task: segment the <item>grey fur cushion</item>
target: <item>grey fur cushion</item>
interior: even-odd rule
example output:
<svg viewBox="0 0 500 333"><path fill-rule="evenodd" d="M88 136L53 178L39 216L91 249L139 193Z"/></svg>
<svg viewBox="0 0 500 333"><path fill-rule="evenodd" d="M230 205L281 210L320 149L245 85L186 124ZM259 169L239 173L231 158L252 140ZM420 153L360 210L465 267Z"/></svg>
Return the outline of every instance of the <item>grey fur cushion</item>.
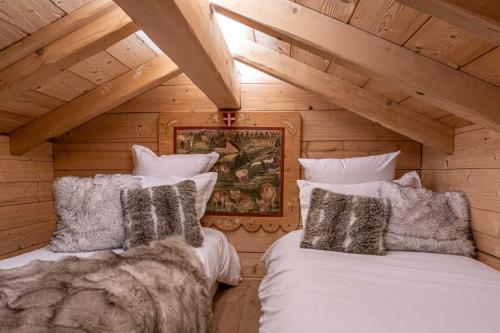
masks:
<svg viewBox="0 0 500 333"><path fill-rule="evenodd" d="M390 199L392 210L385 236L385 243L388 250L407 251L415 251L474 256L475 250L470 230L470 213L468 201L463 192L435 192L422 188L416 189L412 187L407 187L391 182L384 182L379 189L380 197Z"/></svg>
<svg viewBox="0 0 500 333"><path fill-rule="evenodd" d="M187 243L195 247L201 246L203 242L203 237L201 231L201 227L197 215L195 206L197 189L194 181L188 180L174 185L165 185L142 189L126 189L121 192L121 198L122 204L125 214L125 237L124 248L126 249L141 245L146 245L156 239L161 239L171 235L182 235L186 238Z"/></svg>
<svg viewBox="0 0 500 333"><path fill-rule="evenodd" d="M312 191L310 207L303 238L300 245L303 248L307 248L361 254L383 255L385 251L383 239L383 233L390 214L389 204L383 200L378 198L344 195L317 188Z"/></svg>
<svg viewBox="0 0 500 333"><path fill-rule="evenodd" d="M100 175L93 178L67 177L58 178L54 183L53 188L55 200L55 208L58 219L57 229L52 238L50 249L55 252L81 252L121 248L124 240L123 213L120 200L120 191L125 188L140 188L140 180L129 175Z"/></svg>

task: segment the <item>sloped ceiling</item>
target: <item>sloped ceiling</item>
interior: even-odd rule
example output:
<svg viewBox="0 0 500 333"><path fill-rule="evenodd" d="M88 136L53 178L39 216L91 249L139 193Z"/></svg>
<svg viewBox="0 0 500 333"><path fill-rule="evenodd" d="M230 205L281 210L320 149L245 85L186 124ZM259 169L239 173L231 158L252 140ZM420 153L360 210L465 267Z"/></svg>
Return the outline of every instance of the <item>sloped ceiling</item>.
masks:
<svg viewBox="0 0 500 333"><path fill-rule="evenodd" d="M295 0L296 3L407 49L496 86L500 88L500 48L493 43L444 21L392 0ZM66 68L57 74L27 89L16 91L0 101L0 133L8 134L39 117L77 98L163 54L159 48L142 32L138 31L104 49L96 49L93 55ZM456 128L471 125L468 121L451 114L397 86L349 69L293 44L280 40L256 29L218 15L218 21L227 40L245 38L371 92L385 97L393 103L402 105L435 120L444 125ZM10 50L31 36L42 36L47 27L58 23L91 4L92 0L26 0L22 1L7 1L0 3L0 64ZM43 53L43 48L30 53L27 57ZM0 67L2 73L12 65ZM102 2L107 0L93 0Z"/></svg>

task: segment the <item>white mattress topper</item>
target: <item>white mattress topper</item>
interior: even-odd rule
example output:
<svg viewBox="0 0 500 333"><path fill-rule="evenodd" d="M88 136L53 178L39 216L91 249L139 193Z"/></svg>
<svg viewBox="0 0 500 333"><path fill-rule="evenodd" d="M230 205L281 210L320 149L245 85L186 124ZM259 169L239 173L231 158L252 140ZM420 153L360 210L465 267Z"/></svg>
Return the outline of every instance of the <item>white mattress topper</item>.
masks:
<svg viewBox="0 0 500 333"><path fill-rule="evenodd" d="M472 332L491 333L500 333L498 321L500 313L500 272L474 259L461 256L411 252L389 252L384 256L359 255L299 248L302 231L295 231L284 236L272 245L263 258L269 272L260 285L259 293L262 309L260 324L260 333L286 332L291 333L299 332L318 333L322 332L379 333L468 333Z"/></svg>

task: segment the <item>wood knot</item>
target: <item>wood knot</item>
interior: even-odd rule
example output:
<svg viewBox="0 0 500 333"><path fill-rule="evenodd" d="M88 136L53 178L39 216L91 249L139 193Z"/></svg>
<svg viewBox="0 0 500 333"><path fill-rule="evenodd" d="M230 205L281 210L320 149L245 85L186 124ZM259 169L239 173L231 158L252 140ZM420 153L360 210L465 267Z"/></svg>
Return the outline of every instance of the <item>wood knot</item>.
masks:
<svg viewBox="0 0 500 333"><path fill-rule="evenodd" d="M35 53L39 56L43 55L44 51L44 48L41 48L35 51Z"/></svg>

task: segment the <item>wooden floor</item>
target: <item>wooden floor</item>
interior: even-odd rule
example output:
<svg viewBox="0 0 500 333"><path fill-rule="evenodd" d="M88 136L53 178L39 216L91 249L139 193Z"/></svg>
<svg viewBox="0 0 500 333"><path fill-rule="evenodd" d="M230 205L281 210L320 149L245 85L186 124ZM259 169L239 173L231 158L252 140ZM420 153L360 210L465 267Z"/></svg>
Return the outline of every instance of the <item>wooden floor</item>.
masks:
<svg viewBox="0 0 500 333"><path fill-rule="evenodd" d="M257 293L261 280L259 279L246 279L237 287L229 287L221 285L214 298L214 322L218 333L257 333L259 328L260 306Z"/></svg>

